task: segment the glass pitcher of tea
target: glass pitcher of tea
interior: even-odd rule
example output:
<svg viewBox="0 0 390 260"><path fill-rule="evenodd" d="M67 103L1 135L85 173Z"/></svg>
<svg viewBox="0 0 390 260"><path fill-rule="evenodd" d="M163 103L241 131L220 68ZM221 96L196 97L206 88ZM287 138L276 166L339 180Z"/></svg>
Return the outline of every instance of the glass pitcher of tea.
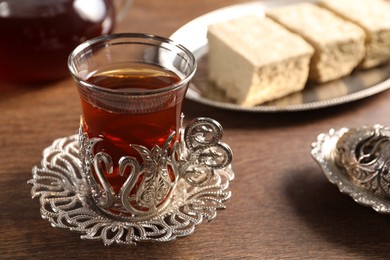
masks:
<svg viewBox="0 0 390 260"><path fill-rule="evenodd" d="M117 21L129 7L131 0L13 0L0 0L0 82L23 83L29 84L47 82L60 79L68 76L67 63L67 57L76 46L88 39L111 33Z"/></svg>

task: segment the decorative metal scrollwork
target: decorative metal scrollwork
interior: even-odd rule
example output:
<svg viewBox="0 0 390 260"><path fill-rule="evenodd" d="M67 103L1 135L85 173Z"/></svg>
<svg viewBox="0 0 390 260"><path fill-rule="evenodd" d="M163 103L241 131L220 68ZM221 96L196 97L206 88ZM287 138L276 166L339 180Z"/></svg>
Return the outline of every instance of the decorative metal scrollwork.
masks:
<svg viewBox="0 0 390 260"><path fill-rule="evenodd" d="M190 122L186 128L184 134L184 140L187 150L188 151L182 153L186 155L186 160L180 164L179 169L182 177L190 184L200 186L206 184L213 177L215 169L219 169L225 167L231 163L232 159L232 151L227 145L221 142L223 131L222 126L217 121L207 118L197 118Z"/></svg>
<svg viewBox="0 0 390 260"><path fill-rule="evenodd" d="M230 198L229 183L235 178L230 163L232 156L229 148L220 142L222 134L219 124L210 119L201 119L190 124L186 131L181 128L181 133L185 132L186 142L181 140L171 145L170 137L162 147L156 146L150 150L138 145L133 146L143 157L143 164L131 157L125 155L120 159L121 173L127 167L131 168L130 176L116 195L109 185L104 186L99 183L106 183L102 174L102 180L87 173L86 169L93 168L103 172L111 172L112 157L104 153L92 154L93 147L100 140L96 139L89 139L83 134L56 139L49 148L44 149L41 165L33 168L33 179L27 181L33 185L31 191L32 197L40 197L41 211L42 217L50 222L53 227L59 227L81 232L82 239L101 239L106 246L113 243L124 244L134 244L141 241L170 241L193 233L197 225L201 224L204 219L211 221L216 217L217 210L225 208L224 202ZM132 198L126 195L134 186L134 182L141 171L152 178L145 178L144 186L139 189L139 193ZM166 183L164 167L171 165L177 174L171 187ZM134 207L133 203L128 204L133 198L138 204L151 209L147 213ZM108 209L119 206L121 210L125 209L128 215L114 214ZM160 207L161 199L165 196L167 189L171 189L168 200ZM205 173L205 179L201 173L198 180L192 170ZM221 146L222 152L211 152L208 148L216 149ZM189 136L196 134L196 141ZM225 158L217 158L218 153ZM158 190L154 185L158 182ZM84 153L85 157L79 155Z"/></svg>
<svg viewBox="0 0 390 260"><path fill-rule="evenodd" d="M362 205L371 207L379 213L390 214L389 172L390 150L390 128L378 125L353 128L342 128L338 130L330 129L328 133L323 133L319 134L316 141L312 145L312 155L315 160L321 167L325 175L331 183L337 186L340 191L352 197L354 201Z"/></svg>
<svg viewBox="0 0 390 260"><path fill-rule="evenodd" d="M130 217L152 214L156 212L161 208L163 208L169 194L177 181L178 176L176 155L178 151L178 143L176 143L169 149L171 143L175 135L174 131L164 143L162 147L156 145L150 150L143 146L135 144L128 144L132 147L139 153L143 161L141 166L135 157L125 155L121 157L118 163L118 175L123 177L126 170L130 168L130 173L125 181L118 194L115 193L106 176L114 173L112 158L110 155L104 152L99 152L94 155L95 145L102 141L101 137L88 139L87 134L82 132L82 128L80 125L80 156L84 164L84 173L92 190L93 196L97 206L101 208L104 212L110 215L115 213ZM174 175L174 181L170 180L169 171Z"/></svg>
<svg viewBox="0 0 390 260"><path fill-rule="evenodd" d="M84 172L91 188L97 206L101 208L106 214L118 214L129 217L152 215L165 207L169 202L169 196L179 177L184 179L193 186L201 186L206 185L213 178L215 170L223 168L229 165L232 159L232 153L229 147L221 141L223 130L220 124L211 118L197 118L189 123L184 132L184 136L180 137L183 146L177 141L170 147L176 133L172 133L161 147L156 145L150 150L143 146L135 144L129 144L142 156L142 165L138 163L136 158L125 155L118 161L118 175L122 176L125 169L129 168L131 172L117 195L105 176L113 173L113 166L112 157L103 151L94 154L95 146L103 139L97 138L87 139L87 135L80 124L80 155L84 164ZM170 173L174 176L174 180L170 180Z"/></svg>
<svg viewBox="0 0 390 260"><path fill-rule="evenodd" d="M384 197L390 198L390 129L377 125L373 127L363 127L351 129L342 136L338 142L336 148L336 162L348 175L353 183L364 189Z"/></svg>

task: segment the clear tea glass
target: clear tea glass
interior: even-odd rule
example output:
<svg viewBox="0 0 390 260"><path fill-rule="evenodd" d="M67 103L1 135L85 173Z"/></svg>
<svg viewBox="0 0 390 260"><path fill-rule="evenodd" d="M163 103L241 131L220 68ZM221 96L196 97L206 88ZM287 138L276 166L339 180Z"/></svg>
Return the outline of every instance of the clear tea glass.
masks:
<svg viewBox="0 0 390 260"><path fill-rule="evenodd" d="M113 195L124 193L126 182L133 173L135 166L122 168L121 163L127 158L135 159L143 172L132 184L132 188L126 191L131 193L123 196L127 198L134 197L142 185L147 191L151 189L144 184L157 168L164 166L162 150L171 147L173 142L179 138L178 134L180 126L182 105L188 85L196 70L196 61L192 53L182 46L168 39L153 35L133 34L114 34L100 37L87 41L76 48L69 57L68 66L72 76L78 88L82 109L82 115L81 132L85 133L89 140L96 140L93 144L92 156L99 154L105 155L105 159L95 163L95 178L100 188ZM159 196L153 207L158 207L168 196L172 185L168 184L167 189L159 195L157 191L141 196ZM149 211L150 207L138 202L134 198L129 207L138 212ZM159 179L151 180L155 183L164 181L173 183L175 178L171 169L167 169L165 179ZM98 167L104 172L104 176L96 176ZM113 202L106 202L110 199L104 198L106 207Z"/></svg>

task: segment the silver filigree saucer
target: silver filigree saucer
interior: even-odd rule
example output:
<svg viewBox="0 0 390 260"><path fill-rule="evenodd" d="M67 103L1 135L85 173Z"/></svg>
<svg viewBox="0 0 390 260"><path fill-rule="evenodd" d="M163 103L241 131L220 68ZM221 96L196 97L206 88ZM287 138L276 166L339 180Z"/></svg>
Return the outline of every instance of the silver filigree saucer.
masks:
<svg viewBox="0 0 390 260"><path fill-rule="evenodd" d="M390 128L378 125L354 128L343 128L339 130L330 129L328 134L323 133L317 136L317 141L312 144L312 156L321 167L329 181L337 186L341 192L353 197L354 201L362 205L372 207L376 212L390 214L390 175L389 171L390 159Z"/></svg>
<svg viewBox="0 0 390 260"><path fill-rule="evenodd" d="M79 153L79 134L67 137L59 138L43 151L43 158L40 166L33 167L33 178L27 182L33 185L31 192L33 198L38 197L41 205L40 211L42 218L49 221L53 227L65 228L80 232L82 239L95 239L102 240L105 245L109 245L113 243L124 244L132 244L145 241L155 241L164 242L192 234L197 226L205 220L210 221L216 217L217 210L225 208L224 202L230 198L229 183L233 180L234 176L230 163L226 166L213 169L205 184L199 185L196 181L192 182L190 176L179 178L172 193L169 205L150 218L129 220L128 218L117 218L106 213L98 207L94 201L86 179L83 174L83 168ZM207 162L200 166L207 168ZM184 165L191 170L191 164ZM199 161L197 165L192 167L199 167ZM192 131L191 127L187 131Z"/></svg>

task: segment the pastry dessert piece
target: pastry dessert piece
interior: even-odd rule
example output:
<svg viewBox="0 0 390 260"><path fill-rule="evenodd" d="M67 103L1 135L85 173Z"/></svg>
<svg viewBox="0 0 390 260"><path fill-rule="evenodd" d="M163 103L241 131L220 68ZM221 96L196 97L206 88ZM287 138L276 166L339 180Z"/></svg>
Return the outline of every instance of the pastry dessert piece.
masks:
<svg viewBox="0 0 390 260"><path fill-rule="evenodd" d="M210 25L207 32L209 50L208 55L208 78L215 83L217 87L224 90L227 96L239 104L251 106L275 99L303 89L308 78L309 62L314 50L307 42L297 35L292 33L270 19L258 16L246 16Z"/></svg>
<svg viewBox="0 0 390 260"><path fill-rule="evenodd" d="M360 67L367 68L373 67L390 60L390 2L379 0L319 0L319 5L332 11L342 17L358 25L364 29L366 34L366 52L365 57Z"/></svg>
<svg viewBox="0 0 390 260"><path fill-rule="evenodd" d="M326 82L350 74L353 69L360 63L364 56L365 50L364 46L365 34L363 30L356 25L341 18L335 14L327 10L310 3L299 3L269 10L266 15L270 17L293 32L297 33L301 36L314 47L315 52L310 64L309 79L318 82Z"/></svg>

